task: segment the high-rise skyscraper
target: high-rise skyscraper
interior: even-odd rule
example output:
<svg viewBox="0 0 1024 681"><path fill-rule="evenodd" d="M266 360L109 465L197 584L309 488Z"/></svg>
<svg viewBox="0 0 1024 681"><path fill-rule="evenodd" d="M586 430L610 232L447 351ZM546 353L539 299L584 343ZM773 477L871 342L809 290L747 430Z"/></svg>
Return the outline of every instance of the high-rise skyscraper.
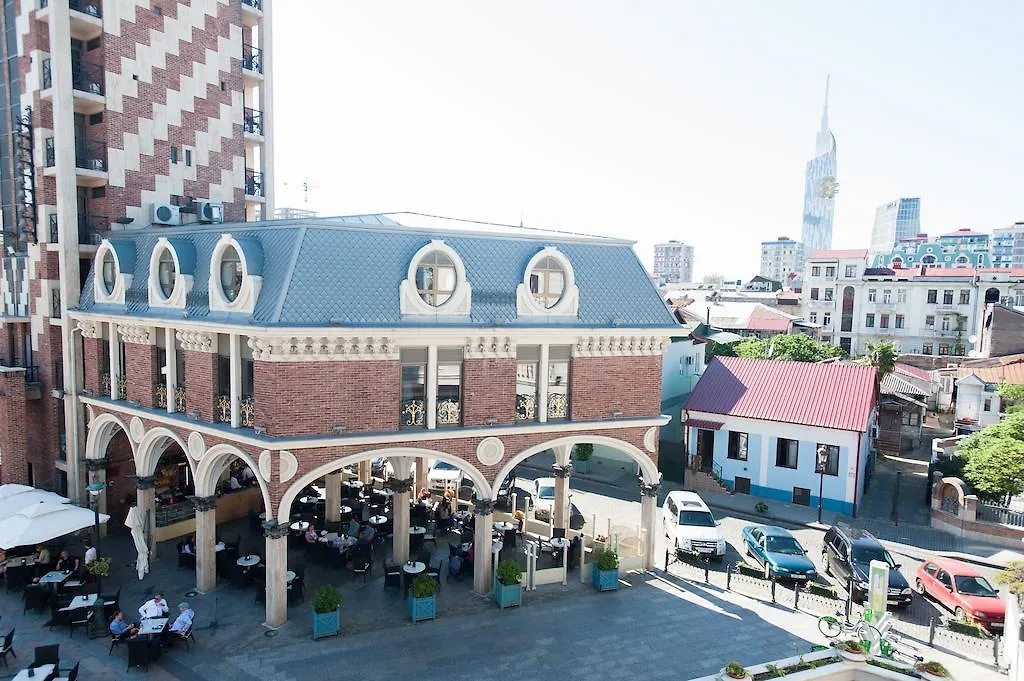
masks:
<svg viewBox="0 0 1024 681"><path fill-rule="evenodd" d="M870 252L874 254L891 252L900 241L916 237L921 232L920 215L920 198L900 198L877 208L873 227Z"/></svg>
<svg viewBox="0 0 1024 681"><path fill-rule="evenodd" d="M655 245L655 250L653 274L658 279L668 283L681 283L693 281L693 247L676 240L670 240L669 242Z"/></svg>
<svg viewBox="0 0 1024 681"><path fill-rule="evenodd" d="M79 446L85 439L85 418L78 396L83 374L74 352L84 333L67 319L68 310L77 306L82 285L97 248L123 230L147 226L251 220L272 215L271 0L224 0L198 3L187 0L73 0L5 0L2 15L4 69L0 77L0 204L4 257L0 269L0 366L24 372L24 392L0 391L0 414L24 414L22 421L0 418L0 478L80 494L85 476ZM104 358L108 364L126 361L115 355Z"/></svg>
<svg viewBox="0 0 1024 681"><path fill-rule="evenodd" d="M815 156L807 165L805 177L805 193L801 240L807 255L816 250L830 249L832 245L834 202L839 186L836 176L836 143L828 123L828 102L829 80L826 84L825 103L821 119L821 127L816 137Z"/></svg>

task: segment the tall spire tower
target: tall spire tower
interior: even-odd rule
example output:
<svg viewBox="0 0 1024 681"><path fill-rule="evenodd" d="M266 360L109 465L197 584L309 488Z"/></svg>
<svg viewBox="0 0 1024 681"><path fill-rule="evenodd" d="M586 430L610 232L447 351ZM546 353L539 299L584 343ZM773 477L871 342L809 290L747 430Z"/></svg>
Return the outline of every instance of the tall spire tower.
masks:
<svg viewBox="0 0 1024 681"><path fill-rule="evenodd" d="M836 176L836 147L835 138L830 129L828 118L828 102L830 83L830 76L826 77L825 100L821 118L821 126L816 136L815 157L807 163L805 178L805 194L801 240L806 254L809 255L812 251L831 248L833 227L834 202L839 186Z"/></svg>

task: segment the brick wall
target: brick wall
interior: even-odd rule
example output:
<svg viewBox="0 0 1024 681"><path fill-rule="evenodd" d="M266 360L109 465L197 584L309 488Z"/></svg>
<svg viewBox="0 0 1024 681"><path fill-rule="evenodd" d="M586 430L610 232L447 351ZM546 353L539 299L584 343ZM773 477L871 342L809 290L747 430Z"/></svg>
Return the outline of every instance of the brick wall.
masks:
<svg viewBox="0 0 1024 681"><path fill-rule="evenodd" d="M185 350L185 377L187 413L198 412L200 419L204 421L215 421L216 401L218 391L217 354L195 351Z"/></svg>
<svg viewBox="0 0 1024 681"><path fill-rule="evenodd" d="M991 312L991 323L989 328L985 330L986 336L984 349L987 356L996 357L1024 352L1024 314L999 306L994 306Z"/></svg>
<svg viewBox="0 0 1024 681"><path fill-rule="evenodd" d="M484 425L485 419L491 417L496 418L498 424L511 424L515 422L516 376L516 358L487 358L483 359L466 359L463 363L463 425L474 426Z"/></svg>
<svg viewBox="0 0 1024 681"><path fill-rule="evenodd" d="M125 375L127 386L127 400L138 402L146 408L153 408L155 401L154 390L157 383L158 370L157 363L157 349L155 345L150 345L128 343L124 344L125 359Z"/></svg>
<svg viewBox="0 0 1024 681"><path fill-rule="evenodd" d="M13 366L14 352L14 329L20 325L9 323L0 323L0 365L9 366Z"/></svg>
<svg viewBox="0 0 1024 681"><path fill-rule="evenodd" d="M571 360L570 373L570 417L575 420L594 420L611 418L612 411L621 411L624 418L654 416L660 414L661 356L645 356L641 357L575 357Z"/></svg>
<svg viewBox="0 0 1024 681"><path fill-rule="evenodd" d="M0 456L2 460L0 467L0 484L12 483L27 484L28 480L27 438L25 389L23 372L0 372Z"/></svg>
<svg viewBox="0 0 1024 681"><path fill-rule="evenodd" d="M400 363L396 361L284 362L258 362L254 362L255 425L267 427L267 434L275 436L292 435L331 434L334 425L344 425L347 432L367 431L371 432L392 431L398 429L401 391Z"/></svg>
<svg viewBox="0 0 1024 681"><path fill-rule="evenodd" d="M109 522L110 527L121 528L129 507L135 503L137 492L135 482L128 477L136 474L132 449L126 433L119 429L112 438L106 452L107 459L106 474L106 479L109 485L107 495L107 508L106 512L112 516Z"/></svg>
<svg viewBox="0 0 1024 681"><path fill-rule="evenodd" d="M34 425L27 429L27 462L32 463L36 485L52 489L56 487L54 462L60 449L60 435L63 430L63 418L61 414L61 401L52 397L51 391L61 385L63 376L58 375L58 367L62 362L62 341L59 327L45 325L37 337L38 347L33 354L31 363L39 368L39 375L42 386L40 398L26 401L26 422ZM48 306L48 300L43 303Z"/></svg>

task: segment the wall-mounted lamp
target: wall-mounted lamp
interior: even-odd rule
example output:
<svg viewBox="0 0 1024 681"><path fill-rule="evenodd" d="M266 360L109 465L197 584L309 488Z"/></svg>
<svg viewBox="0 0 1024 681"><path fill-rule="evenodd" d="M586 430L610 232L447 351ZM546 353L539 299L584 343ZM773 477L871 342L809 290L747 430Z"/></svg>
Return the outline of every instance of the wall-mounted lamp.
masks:
<svg viewBox="0 0 1024 681"><path fill-rule="evenodd" d="M619 418L623 416L623 412L620 410L613 410L610 415L614 418Z"/></svg>
<svg viewBox="0 0 1024 681"><path fill-rule="evenodd" d="M485 425L494 425L498 423L498 419L495 417L486 417L484 420Z"/></svg>
<svg viewBox="0 0 1024 681"><path fill-rule="evenodd" d="M263 425L259 425L261 426L254 426L254 431L256 435L265 435L267 431L267 427Z"/></svg>
<svg viewBox="0 0 1024 681"><path fill-rule="evenodd" d="M342 425L333 425L331 431L333 434L338 435L344 434L346 430L346 426Z"/></svg>

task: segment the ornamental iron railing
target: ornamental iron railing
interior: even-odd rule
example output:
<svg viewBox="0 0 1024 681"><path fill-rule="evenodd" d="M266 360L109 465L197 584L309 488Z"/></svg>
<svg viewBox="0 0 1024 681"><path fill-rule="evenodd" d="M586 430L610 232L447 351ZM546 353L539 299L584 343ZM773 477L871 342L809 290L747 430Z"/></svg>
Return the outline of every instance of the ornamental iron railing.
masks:
<svg viewBox="0 0 1024 681"><path fill-rule="evenodd" d="M456 426L461 424L461 404L459 400L451 399L438 401L436 416L438 426Z"/></svg>
<svg viewBox="0 0 1024 681"><path fill-rule="evenodd" d="M243 113L243 121L244 133L259 136L264 136L263 113L261 110L245 107Z"/></svg>
<svg viewBox="0 0 1024 681"><path fill-rule="evenodd" d="M168 393L166 385L161 383L155 387L154 394L154 403L157 408L167 408L167 401Z"/></svg>
<svg viewBox="0 0 1024 681"><path fill-rule="evenodd" d="M231 399L230 394L221 394L217 397L215 413L215 421L222 423L231 423Z"/></svg>
<svg viewBox="0 0 1024 681"><path fill-rule="evenodd" d="M240 422L242 427L253 428L254 426L255 414L255 401L253 396L243 396L240 405Z"/></svg>
<svg viewBox="0 0 1024 681"><path fill-rule="evenodd" d="M400 427L421 427L425 426L425 404L423 399L410 399L408 400L403 400L400 415Z"/></svg>
<svg viewBox="0 0 1024 681"><path fill-rule="evenodd" d="M547 416L548 420L555 419L564 419L568 418L568 395L563 393L551 393L548 395Z"/></svg>
<svg viewBox="0 0 1024 681"><path fill-rule="evenodd" d="M174 388L174 393L175 411L183 414L187 413L187 393L185 384L181 384Z"/></svg>
<svg viewBox="0 0 1024 681"><path fill-rule="evenodd" d="M243 44L242 49L242 68L257 73L263 73L262 55L262 51L258 48L252 45L247 44Z"/></svg>
<svg viewBox="0 0 1024 681"><path fill-rule="evenodd" d="M516 421L533 421L537 419L536 408L536 396L531 394L529 395L517 395L516 400Z"/></svg>
<svg viewBox="0 0 1024 681"><path fill-rule="evenodd" d="M118 399L123 400L127 399L127 384L126 377L122 376L118 378Z"/></svg>
<svg viewBox="0 0 1024 681"><path fill-rule="evenodd" d="M262 173L255 170L247 168L245 172L245 192L247 196L264 197L264 186Z"/></svg>

